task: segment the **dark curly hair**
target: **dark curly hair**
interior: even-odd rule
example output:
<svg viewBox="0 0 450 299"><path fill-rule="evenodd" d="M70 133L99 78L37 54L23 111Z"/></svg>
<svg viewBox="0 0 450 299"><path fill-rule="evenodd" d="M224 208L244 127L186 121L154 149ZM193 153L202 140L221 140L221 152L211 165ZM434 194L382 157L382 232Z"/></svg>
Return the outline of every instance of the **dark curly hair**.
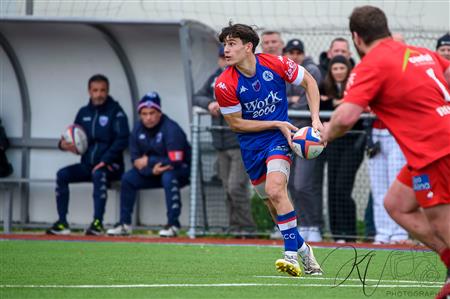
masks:
<svg viewBox="0 0 450 299"><path fill-rule="evenodd" d="M228 37L233 38L238 38L242 40L243 44L250 42L253 46L252 52L255 53L256 48L259 43L259 37L255 30L250 26L243 24L233 24L230 21L229 26L223 28L219 36L219 40L223 43Z"/></svg>

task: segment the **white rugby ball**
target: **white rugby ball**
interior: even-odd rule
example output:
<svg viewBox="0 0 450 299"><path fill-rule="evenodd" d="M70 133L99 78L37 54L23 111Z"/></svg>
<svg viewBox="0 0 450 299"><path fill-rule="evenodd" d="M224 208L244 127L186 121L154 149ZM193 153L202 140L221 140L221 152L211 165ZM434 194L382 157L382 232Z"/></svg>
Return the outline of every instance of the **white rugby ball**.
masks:
<svg viewBox="0 0 450 299"><path fill-rule="evenodd" d="M63 136L64 140L67 142L75 145L77 152L77 154L82 155L85 153L88 147L88 139L86 134L81 126L75 124L71 124L73 125L68 126L66 130L64 131Z"/></svg>
<svg viewBox="0 0 450 299"><path fill-rule="evenodd" d="M318 157L322 153L324 146L319 142L321 141L319 132L315 132L312 127L307 126L302 128L295 133L292 139L294 147L294 152L302 158L307 159L313 159Z"/></svg>

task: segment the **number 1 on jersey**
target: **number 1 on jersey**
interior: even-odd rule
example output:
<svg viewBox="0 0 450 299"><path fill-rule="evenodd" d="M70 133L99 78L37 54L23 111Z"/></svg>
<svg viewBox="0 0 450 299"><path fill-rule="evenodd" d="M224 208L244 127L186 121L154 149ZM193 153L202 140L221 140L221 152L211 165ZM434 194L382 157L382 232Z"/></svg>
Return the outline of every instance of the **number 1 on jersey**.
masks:
<svg viewBox="0 0 450 299"><path fill-rule="evenodd" d="M447 90L445 86L439 81L435 74L433 69L431 68L430 68L426 70L427 75L435 81L443 93L446 101L449 102L450 102L450 95Z"/></svg>

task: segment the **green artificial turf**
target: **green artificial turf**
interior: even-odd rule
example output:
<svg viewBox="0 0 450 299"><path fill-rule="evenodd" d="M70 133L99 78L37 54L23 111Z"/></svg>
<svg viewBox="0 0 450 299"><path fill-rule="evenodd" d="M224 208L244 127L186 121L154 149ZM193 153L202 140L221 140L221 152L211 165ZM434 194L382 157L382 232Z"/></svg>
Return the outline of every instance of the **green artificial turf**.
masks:
<svg viewBox="0 0 450 299"><path fill-rule="evenodd" d="M426 252L380 250L376 251L365 250L316 248L315 253L326 274L321 277L304 276L300 278L293 278L275 272L274 261L281 256L282 248L265 246L180 245L174 244L42 241L0 241L0 298L173 298L346 298L364 298L368 294L372 298L432 298L438 291L444 279L445 270L434 253Z"/></svg>

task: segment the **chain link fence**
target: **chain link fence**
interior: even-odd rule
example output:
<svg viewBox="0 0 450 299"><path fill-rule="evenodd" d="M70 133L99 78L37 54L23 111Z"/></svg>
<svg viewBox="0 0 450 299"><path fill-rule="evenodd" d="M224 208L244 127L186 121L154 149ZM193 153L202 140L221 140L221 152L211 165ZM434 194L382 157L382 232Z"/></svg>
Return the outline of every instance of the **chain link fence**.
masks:
<svg viewBox="0 0 450 299"><path fill-rule="evenodd" d="M366 131L349 131L344 137L329 144L319 159L320 168L323 178L321 187L322 203L317 203L321 213L320 217L322 234L324 238L366 238L372 236L371 228L372 224L370 194L370 184L368 172L368 159L365 148ZM217 153L212 144L211 132L219 130L229 130L229 127L211 126L211 117L204 109L194 109L192 127L192 142L193 152L191 178L190 229L188 234L192 237L213 234L226 234L228 227L228 213L225 202L226 196L217 172ZM266 208L262 201L253 192L249 199L252 206L252 215L257 226L257 230L253 235L268 236L272 232L274 225ZM309 119L309 111L289 111L290 120ZM331 112L321 112L321 119L325 120L330 117ZM298 198L297 194L289 194L292 200ZM294 170L294 166L291 166L291 177ZM364 114L361 118L372 118ZM299 223L303 221L300 216ZM298 209L298 204L293 203Z"/></svg>

